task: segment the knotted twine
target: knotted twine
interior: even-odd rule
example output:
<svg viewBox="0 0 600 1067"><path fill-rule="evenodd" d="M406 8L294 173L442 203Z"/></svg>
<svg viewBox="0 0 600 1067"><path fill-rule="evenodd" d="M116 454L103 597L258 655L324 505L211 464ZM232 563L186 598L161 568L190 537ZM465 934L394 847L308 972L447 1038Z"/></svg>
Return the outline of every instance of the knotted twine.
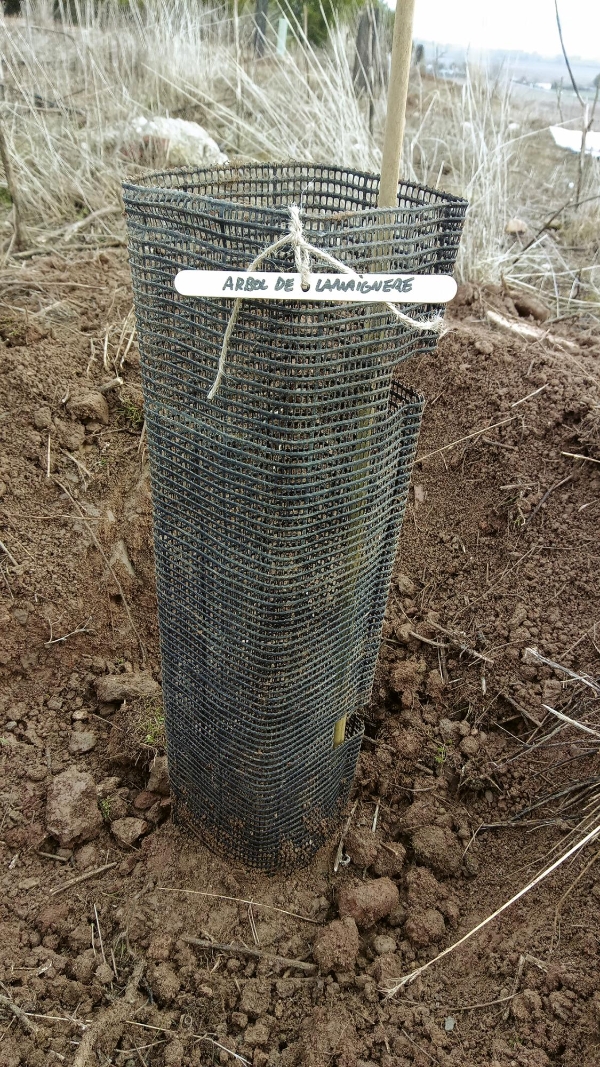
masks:
<svg viewBox="0 0 600 1067"><path fill-rule="evenodd" d="M310 258L311 254L328 264L340 272L355 277L361 277L357 272L325 251L311 244L304 236L299 207L295 205L289 205L290 223L289 232L264 250L257 256L247 269L250 272L257 269L266 258L290 243L293 249L296 268L301 277L301 287L306 292L310 285ZM225 372L229 343L236 323L243 298L236 298L224 336L215 380L208 394L208 399L212 400L217 392ZM399 310L394 304L386 302L384 306L403 324L417 330L439 334L443 327L443 316L438 316L431 320L417 320Z"/></svg>

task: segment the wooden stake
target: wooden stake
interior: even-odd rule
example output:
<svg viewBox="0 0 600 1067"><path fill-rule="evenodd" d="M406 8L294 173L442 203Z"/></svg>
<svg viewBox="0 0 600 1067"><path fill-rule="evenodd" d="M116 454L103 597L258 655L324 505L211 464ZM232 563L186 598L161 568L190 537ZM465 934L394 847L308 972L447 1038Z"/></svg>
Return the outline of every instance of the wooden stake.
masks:
<svg viewBox="0 0 600 1067"><path fill-rule="evenodd" d="M405 116L412 48L412 31L415 0L397 0L394 28L390 74L378 204L379 208L395 208L397 204L397 195L401 157L405 123Z"/></svg>

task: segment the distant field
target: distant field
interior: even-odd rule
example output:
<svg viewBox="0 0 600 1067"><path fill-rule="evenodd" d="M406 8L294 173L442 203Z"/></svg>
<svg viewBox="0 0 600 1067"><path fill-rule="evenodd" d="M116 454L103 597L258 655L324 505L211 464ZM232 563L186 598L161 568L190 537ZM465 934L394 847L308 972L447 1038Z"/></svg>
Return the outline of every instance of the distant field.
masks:
<svg viewBox="0 0 600 1067"><path fill-rule="evenodd" d="M304 159L342 164L373 172L379 169L386 88L358 93L353 82L356 27L332 28L328 47L316 50L305 41L300 27L291 23L286 54L275 54L275 27L269 29L270 44L263 59L254 57L252 17L244 15L238 22L237 46L234 22L186 0L152 0L143 7L80 5L78 21L55 18L48 0L33 0L26 18L6 18L1 28L4 92L0 114L21 200L30 248L61 244L70 224L76 223L79 244L124 239L119 210L121 179L185 160L164 134L143 132L143 119L171 116L200 123L230 159ZM459 83L412 71L403 167L404 175L467 197L472 205L457 271L463 279L510 282L546 291L556 313L597 312L600 290L598 257L599 203L600 166L586 158L581 184L582 207L575 211L572 204L578 180L578 156L555 148L547 128L556 122L580 120L572 93L557 94L515 84L472 67ZM3 192L4 257L13 253L10 197ZM517 237L505 234L506 223L516 216L526 224L526 233ZM379 41L386 68L386 40ZM553 214L552 229L542 229Z"/></svg>

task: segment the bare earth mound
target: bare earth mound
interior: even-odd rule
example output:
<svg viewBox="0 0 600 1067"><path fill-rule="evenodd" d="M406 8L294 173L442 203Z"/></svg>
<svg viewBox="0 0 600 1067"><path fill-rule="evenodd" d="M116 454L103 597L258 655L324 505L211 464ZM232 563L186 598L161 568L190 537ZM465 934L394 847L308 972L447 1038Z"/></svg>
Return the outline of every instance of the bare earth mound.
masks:
<svg viewBox="0 0 600 1067"><path fill-rule="evenodd" d="M592 864L594 845L481 933L390 1000L380 991L457 939L526 883L596 801L597 740L568 730L534 749L546 706L574 709L583 698L577 686L525 654L531 646L576 671L600 672L597 590L600 466L562 454L598 455L599 338L560 323L527 340L489 321L488 309L521 324L515 305L505 294L461 289L438 353L399 369L399 377L425 392L428 405L388 611L344 862L333 875L337 840L297 876L262 878L230 865L171 822L165 762L151 533L151 510L137 350L131 336L129 277L122 252L104 252L68 262L59 257L34 258L14 278L1 316L0 455L1 872L0 1067L49 1064L188 1065L248 1062L259 1067L282 1065L497 1067L594 1067L600 1060L600 997L597 925L600 873ZM535 800L563 789L566 797L534 807Z"/></svg>

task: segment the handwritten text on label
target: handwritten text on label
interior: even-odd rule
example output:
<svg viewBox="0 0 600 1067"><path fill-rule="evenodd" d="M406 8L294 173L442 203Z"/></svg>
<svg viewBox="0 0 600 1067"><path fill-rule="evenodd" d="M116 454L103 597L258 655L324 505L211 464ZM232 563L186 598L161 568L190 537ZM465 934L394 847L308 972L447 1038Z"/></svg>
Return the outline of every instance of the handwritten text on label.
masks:
<svg viewBox="0 0 600 1067"><path fill-rule="evenodd" d="M322 301L386 302L418 304L423 303L446 303L455 295L457 287L453 277L445 275L370 274L359 275L333 274L310 274L308 288L303 289L300 273L182 270L175 277L175 288L181 295L229 298Z"/></svg>

